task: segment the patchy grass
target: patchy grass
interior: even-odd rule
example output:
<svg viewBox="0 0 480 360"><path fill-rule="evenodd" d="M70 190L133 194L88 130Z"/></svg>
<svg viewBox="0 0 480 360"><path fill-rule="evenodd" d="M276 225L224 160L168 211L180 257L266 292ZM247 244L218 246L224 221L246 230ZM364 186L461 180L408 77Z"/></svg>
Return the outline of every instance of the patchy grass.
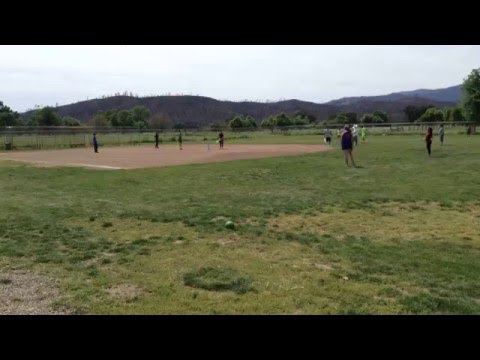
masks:
<svg viewBox="0 0 480 360"><path fill-rule="evenodd" d="M57 308L74 309L75 313L112 314L366 314L480 314L480 253L480 194L478 190L480 158L480 138L449 135L443 148L434 143L432 158L427 158L421 136L372 137L353 151L359 169L345 169L341 151L290 157L122 171L103 171L69 168L37 168L11 162L0 162L0 187L2 191L2 211L0 215L0 268L40 271L57 281L60 293L53 304ZM315 135L262 137L262 142L319 143L324 138ZM226 220L235 222L235 230L224 229ZM256 142L254 136L234 141Z"/></svg>
<svg viewBox="0 0 480 360"><path fill-rule="evenodd" d="M204 267L191 271L184 275L184 285L208 290L219 291L232 291L238 294L242 294L253 290L252 283L249 277L243 276L237 271L231 268L223 268L219 266L215 267Z"/></svg>

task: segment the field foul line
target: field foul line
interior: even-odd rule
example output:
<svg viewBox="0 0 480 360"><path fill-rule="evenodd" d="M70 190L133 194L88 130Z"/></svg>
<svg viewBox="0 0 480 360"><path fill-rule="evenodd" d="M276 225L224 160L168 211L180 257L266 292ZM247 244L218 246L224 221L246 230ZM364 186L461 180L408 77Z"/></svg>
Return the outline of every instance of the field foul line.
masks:
<svg viewBox="0 0 480 360"><path fill-rule="evenodd" d="M102 165L85 164L81 163L58 164L54 164L56 163L50 161L36 160L26 160L22 159L6 158L0 158L1 160L5 160L23 162L28 163L33 165L38 164L43 164L48 165L54 167L63 167L68 166L77 167L85 167L100 168L107 169L118 170L125 169L122 167L118 167Z"/></svg>
<svg viewBox="0 0 480 360"><path fill-rule="evenodd" d="M84 164L72 163L68 165L70 166L74 166L91 167L96 168L113 169L117 170L121 169L125 169L121 167L108 166L104 165L100 165Z"/></svg>

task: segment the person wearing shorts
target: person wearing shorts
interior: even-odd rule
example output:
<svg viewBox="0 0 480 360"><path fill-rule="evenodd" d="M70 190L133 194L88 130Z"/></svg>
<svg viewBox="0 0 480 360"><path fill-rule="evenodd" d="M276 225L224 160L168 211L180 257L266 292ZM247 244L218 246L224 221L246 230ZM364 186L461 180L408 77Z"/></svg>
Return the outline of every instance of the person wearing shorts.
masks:
<svg viewBox="0 0 480 360"><path fill-rule="evenodd" d="M328 143L326 144L331 145L332 132L331 131L329 128L326 128L324 132L325 139L325 143Z"/></svg>

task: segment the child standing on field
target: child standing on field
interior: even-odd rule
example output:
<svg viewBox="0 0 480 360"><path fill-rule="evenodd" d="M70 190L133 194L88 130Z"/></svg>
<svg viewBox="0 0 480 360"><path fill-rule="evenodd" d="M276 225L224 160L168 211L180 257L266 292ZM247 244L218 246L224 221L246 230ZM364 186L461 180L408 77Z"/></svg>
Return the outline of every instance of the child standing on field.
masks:
<svg viewBox="0 0 480 360"><path fill-rule="evenodd" d="M440 140L441 145L443 145L444 137L444 125L442 125L444 124L440 125L439 133L438 133Z"/></svg>
<svg viewBox="0 0 480 360"><path fill-rule="evenodd" d="M182 134L180 129L179 134L178 141L180 150L182 150Z"/></svg>
<svg viewBox="0 0 480 360"><path fill-rule="evenodd" d="M357 125L355 124L352 129L352 141L355 146L358 146L358 138L359 130Z"/></svg>
<svg viewBox="0 0 480 360"><path fill-rule="evenodd" d="M365 143L366 135L367 134L366 130L364 126L362 126L362 128L360 130L360 135L362 139L362 143Z"/></svg>
<svg viewBox="0 0 480 360"><path fill-rule="evenodd" d="M428 155L431 156L431 147L433 135L433 129L430 127L429 127L426 134L425 139Z"/></svg>

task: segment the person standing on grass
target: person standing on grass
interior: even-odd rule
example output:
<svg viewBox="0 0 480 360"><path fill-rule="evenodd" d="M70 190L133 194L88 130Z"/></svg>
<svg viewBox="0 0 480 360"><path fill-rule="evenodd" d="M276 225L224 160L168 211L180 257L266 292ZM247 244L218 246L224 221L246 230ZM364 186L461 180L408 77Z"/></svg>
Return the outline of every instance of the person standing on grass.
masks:
<svg viewBox="0 0 480 360"><path fill-rule="evenodd" d="M98 141L97 143L96 133L93 133L93 140L94 152L97 153L98 153Z"/></svg>
<svg viewBox="0 0 480 360"><path fill-rule="evenodd" d="M218 136L219 143L220 149L223 149L224 145L224 135L222 131L221 130Z"/></svg>
<svg viewBox="0 0 480 360"><path fill-rule="evenodd" d="M179 134L178 141L180 150L182 150L182 134L180 129Z"/></svg>
<svg viewBox="0 0 480 360"><path fill-rule="evenodd" d="M358 146L358 138L359 130L357 124L353 125L352 138L352 143L356 146Z"/></svg>
<svg viewBox="0 0 480 360"><path fill-rule="evenodd" d="M362 143L365 143L366 135L367 134L366 129L363 125L362 128L360 130L360 135L362 139Z"/></svg>
<svg viewBox="0 0 480 360"><path fill-rule="evenodd" d="M444 138L444 125L442 125L444 124L440 125L439 133L438 133L440 140L441 145L443 146Z"/></svg>
<svg viewBox="0 0 480 360"><path fill-rule="evenodd" d="M428 127L427 132L425 138L426 145L427 149L428 155L431 156L431 147L433 135L433 129L430 127Z"/></svg>
<svg viewBox="0 0 480 360"><path fill-rule="evenodd" d="M354 162L352 151L353 149L352 134L349 127L345 126L344 130L341 136L341 146L344 153L345 161L345 163L347 167L352 167L350 166L356 167L355 163ZM349 163L349 158L350 160L351 166Z"/></svg>
<svg viewBox="0 0 480 360"><path fill-rule="evenodd" d="M158 149L159 147L159 135L157 131L155 134L155 148Z"/></svg>
<svg viewBox="0 0 480 360"><path fill-rule="evenodd" d="M324 138L326 144L331 145L332 135L332 131L328 128L326 128L324 132L325 140Z"/></svg>

